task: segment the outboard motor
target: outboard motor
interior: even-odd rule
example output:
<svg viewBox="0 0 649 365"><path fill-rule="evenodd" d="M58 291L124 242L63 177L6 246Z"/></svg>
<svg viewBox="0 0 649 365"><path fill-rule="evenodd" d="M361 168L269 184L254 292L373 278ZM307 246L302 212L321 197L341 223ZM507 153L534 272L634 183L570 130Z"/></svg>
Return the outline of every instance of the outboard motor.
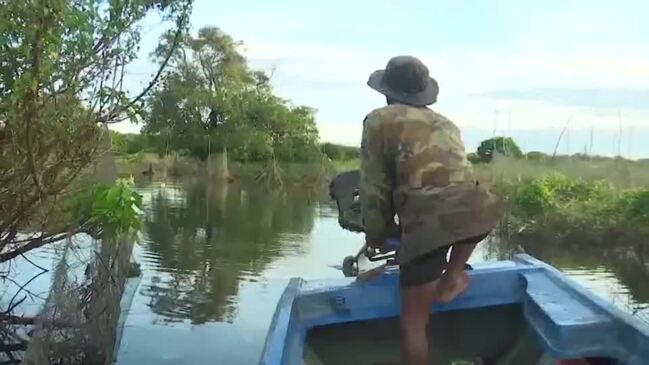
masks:
<svg viewBox="0 0 649 365"><path fill-rule="evenodd" d="M353 170L342 173L336 176L329 184L329 192L330 196L336 203L338 210L338 221L340 226L348 231L360 233L364 232L364 227L363 220L359 198L360 174L359 170ZM343 262L342 269L345 276L349 277L358 275L358 259L364 255L371 261L388 260L388 263L393 263L399 243L398 238L388 239L389 252L375 252L364 245L358 253L354 256L346 256Z"/></svg>
<svg viewBox="0 0 649 365"><path fill-rule="evenodd" d="M336 202L338 210L338 222L342 228L354 232L364 232L364 228L360 206L359 197L360 172L357 170L342 173L336 176L329 184L329 193L331 198Z"/></svg>

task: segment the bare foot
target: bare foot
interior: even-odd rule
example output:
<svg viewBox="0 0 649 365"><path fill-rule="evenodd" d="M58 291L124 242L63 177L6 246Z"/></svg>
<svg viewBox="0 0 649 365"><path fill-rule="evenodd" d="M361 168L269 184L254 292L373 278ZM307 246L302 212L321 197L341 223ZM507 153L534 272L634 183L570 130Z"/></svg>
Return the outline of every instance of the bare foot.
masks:
<svg viewBox="0 0 649 365"><path fill-rule="evenodd" d="M448 303L454 300L459 295L465 291L469 285L470 279L466 272L462 271L454 272L450 272L446 271L443 275L439 282L437 289L437 299L441 302Z"/></svg>
<svg viewBox="0 0 649 365"><path fill-rule="evenodd" d="M356 281L363 282L371 281L376 279L382 275L385 271L386 265L382 265L367 271L358 274L356 280Z"/></svg>

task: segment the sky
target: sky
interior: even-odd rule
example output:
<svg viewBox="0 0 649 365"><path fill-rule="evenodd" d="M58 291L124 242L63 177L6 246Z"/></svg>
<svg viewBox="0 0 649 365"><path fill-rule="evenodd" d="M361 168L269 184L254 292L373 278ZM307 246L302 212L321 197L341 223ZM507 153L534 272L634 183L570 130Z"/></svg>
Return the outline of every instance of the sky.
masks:
<svg viewBox="0 0 649 365"><path fill-rule="evenodd" d="M193 31L205 26L216 26L245 44L242 49L252 68L273 72L272 83L277 94L296 103L317 108L316 118L322 141L359 146L363 118L370 111L385 104L384 97L366 86L367 77L374 70L384 68L390 56L413 55L423 60L440 86L438 102L430 107L456 122L461 129L467 150L474 150L481 140L497 135L513 136L525 151L553 152L565 123L569 126L558 148L559 153L589 152L592 133L592 152L604 155L620 154L633 159L649 156L649 105L649 24L645 18L649 11L649 2L642 0L594 1L570 0L519 1L509 0L357 0L353 1L241 0L234 1L196 0L192 17ZM155 67L144 57L129 68L129 85L136 88ZM154 25L143 38L143 56L156 46L158 34ZM125 123L114 128L126 132L137 131L140 127Z"/></svg>

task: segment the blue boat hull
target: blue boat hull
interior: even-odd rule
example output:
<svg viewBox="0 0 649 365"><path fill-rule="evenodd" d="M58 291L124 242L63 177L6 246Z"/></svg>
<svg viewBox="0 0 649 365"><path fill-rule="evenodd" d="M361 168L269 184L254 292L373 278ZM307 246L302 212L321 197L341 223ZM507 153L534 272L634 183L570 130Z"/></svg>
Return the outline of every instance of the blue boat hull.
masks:
<svg viewBox="0 0 649 365"><path fill-rule="evenodd" d="M554 268L527 255L518 255L514 260L480 265L470 272L471 284L468 290L450 304L435 304L431 309L432 313L459 311L513 305L519 305L522 309L523 317L540 348L555 359L607 358L616 360L623 364L636 365L649 364L649 327L579 285ZM356 323L398 317L400 310L400 302L398 280L398 269L392 268L377 280L367 283L355 282L353 278L311 281L292 278L279 301L266 340L260 363L264 365L287 365L302 364L307 336L315 328L346 323Z"/></svg>

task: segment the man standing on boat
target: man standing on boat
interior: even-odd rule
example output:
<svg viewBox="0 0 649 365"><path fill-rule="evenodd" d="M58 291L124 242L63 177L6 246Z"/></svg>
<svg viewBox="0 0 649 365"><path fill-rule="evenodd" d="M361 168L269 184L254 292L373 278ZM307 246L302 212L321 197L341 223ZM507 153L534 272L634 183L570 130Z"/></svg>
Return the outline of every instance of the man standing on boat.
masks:
<svg viewBox="0 0 649 365"><path fill-rule="evenodd" d="M401 306L401 324L405 362L410 365L429 364L427 329L432 304L436 301L450 302L469 286L469 278L465 271L466 264L477 243L483 240L495 226L500 217L500 205L497 199L476 181L466 156L459 129L451 121L426 107L436 102L439 90L437 82L429 76L428 68L418 59L407 55L391 58L385 70L375 71L369 78L368 85L386 96L388 105L373 111L367 115L364 121L362 142L360 199L368 247L381 250L389 237L399 236L401 241L397 259L400 266ZM447 263L447 252L452 252Z"/></svg>

